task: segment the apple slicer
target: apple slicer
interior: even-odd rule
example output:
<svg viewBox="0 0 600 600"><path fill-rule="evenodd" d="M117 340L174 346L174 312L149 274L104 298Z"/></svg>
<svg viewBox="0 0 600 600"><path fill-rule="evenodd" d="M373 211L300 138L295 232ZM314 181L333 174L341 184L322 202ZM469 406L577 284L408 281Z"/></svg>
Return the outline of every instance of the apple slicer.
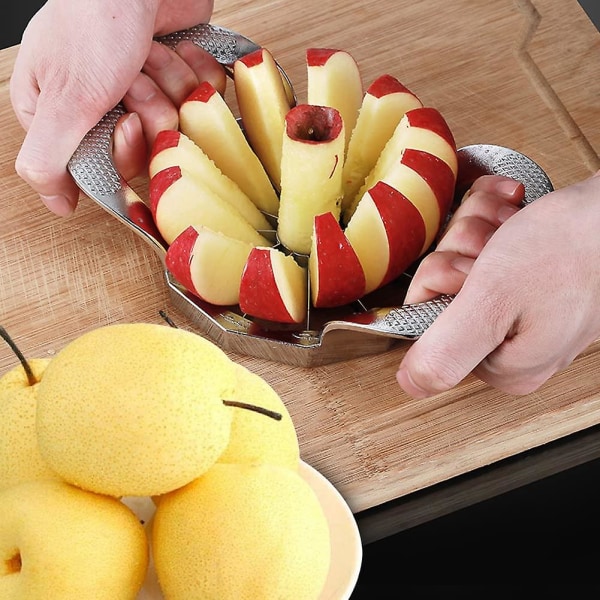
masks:
<svg viewBox="0 0 600 600"><path fill-rule="evenodd" d="M242 314L238 307L225 307L210 305L191 294L176 281L165 266L166 247L154 224L148 206L117 171L112 156L111 143L113 131L119 118L125 111L122 105L116 105L86 135L70 160L68 168L81 191L145 240L162 260L165 281L173 306L180 311L205 335L225 350L303 367L316 366L386 351L399 340L413 340L420 337L452 300L452 296L442 296L426 302L410 305L402 304L411 277L408 272L393 282L350 305L333 309L309 308L307 321L296 326L261 321ZM546 173L530 158L512 149L488 144L475 144L458 149L457 202L476 178L485 174L498 174L512 177L524 183L527 204L551 191L553 187ZM208 24L203 24L157 39L171 47L183 40L190 40L207 50L223 65L230 76L233 62L260 47L234 31ZM281 66L280 71L290 99L294 99L293 88Z"/></svg>

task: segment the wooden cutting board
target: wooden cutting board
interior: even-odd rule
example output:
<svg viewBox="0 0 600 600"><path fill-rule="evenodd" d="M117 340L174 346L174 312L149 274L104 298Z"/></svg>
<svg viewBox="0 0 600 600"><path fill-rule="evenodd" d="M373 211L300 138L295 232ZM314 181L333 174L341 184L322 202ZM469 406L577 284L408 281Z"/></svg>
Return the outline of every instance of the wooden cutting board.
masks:
<svg viewBox="0 0 600 600"><path fill-rule="evenodd" d="M545 169L557 188L586 177L599 168L600 128L600 36L575 0L498 0L493 3L474 0L435 1L377 0L354 2L305 0L297 4L282 0L260 3L219 1L212 22L234 29L270 48L294 82L300 101L306 93L304 51L308 45L348 49L359 62L365 85L384 72L392 74L447 117L460 146L479 142L506 145L529 155ZM374 356L312 368L299 368L238 355L231 356L268 380L284 399L297 426L303 458L329 478L357 512L540 445L600 422L600 343L596 343L538 391L522 398L503 394L470 377L452 391L427 400L412 400L399 389L393 375L409 343L400 343L391 350ZM86 330L110 323L130 321L162 322L157 311L165 308L181 327L192 326L171 307L163 285L159 261L145 243L85 197L73 218L63 220L48 213L14 171L14 162L23 134L9 106L9 79L17 48L0 52L0 182L2 210L0 221L0 320L28 357L49 356ZM4 344L0 345L0 373L16 364L13 354Z"/></svg>

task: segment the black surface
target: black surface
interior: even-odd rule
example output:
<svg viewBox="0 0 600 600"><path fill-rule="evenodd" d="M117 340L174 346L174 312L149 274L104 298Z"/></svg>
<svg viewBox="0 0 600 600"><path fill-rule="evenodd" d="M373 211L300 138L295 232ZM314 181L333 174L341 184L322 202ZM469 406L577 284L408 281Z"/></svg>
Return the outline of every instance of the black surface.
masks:
<svg viewBox="0 0 600 600"><path fill-rule="evenodd" d="M600 458L405 531L364 547L364 558L358 585L351 599L445 597L439 586L454 585L522 585L549 586L548 591L558 592L557 585L571 586L575 583L585 587L585 593L595 591L595 595L573 594L561 596L567 598L599 597L600 585L598 570L600 563L600 547L597 542L600 532Z"/></svg>
<svg viewBox="0 0 600 600"><path fill-rule="evenodd" d="M597 28L600 30L600 0L578 0L580 5L581 5Z"/></svg>
<svg viewBox="0 0 600 600"><path fill-rule="evenodd" d="M10 16L4 14L0 20L0 48L6 48L20 43L23 31L31 18L41 7L45 3L41 0L19 0L18 3L11 3ZM8 12L5 4L5 11Z"/></svg>

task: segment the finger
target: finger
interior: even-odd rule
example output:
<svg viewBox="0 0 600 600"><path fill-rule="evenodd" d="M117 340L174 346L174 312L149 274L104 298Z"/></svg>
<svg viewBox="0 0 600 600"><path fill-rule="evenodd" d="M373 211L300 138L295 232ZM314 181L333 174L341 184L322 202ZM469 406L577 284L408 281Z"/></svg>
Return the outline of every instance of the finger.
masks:
<svg viewBox="0 0 600 600"><path fill-rule="evenodd" d="M142 71L151 78L164 94L175 106L179 106L183 101L197 86L199 82L195 73L189 65L175 52L159 42L153 41L150 51Z"/></svg>
<svg viewBox="0 0 600 600"><path fill-rule="evenodd" d="M219 93L224 94L226 89L226 74L224 68L216 60L213 56L191 41L183 41L177 45L176 50L177 54L185 61L196 75L198 83L208 81Z"/></svg>
<svg viewBox="0 0 600 600"><path fill-rule="evenodd" d="M451 229L458 220L466 216L476 216L484 220L497 227L520 210L521 205L523 198L520 193L505 195L484 189L471 188L472 190L454 213L446 226L445 230L440 239Z"/></svg>
<svg viewBox="0 0 600 600"><path fill-rule="evenodd" d="M116 125L113 138L113 157L117 170L127 182L137 176L142 174L147 164L148 148L145 139L141 121L137 113L128 113L119 120Z"/></svg>
<svg viewBox="0 0 600 600"><path fill-rule="evenodd" d="M483 175L476 179L471 188L470 193L478 191L482 191L501 196L508 199L513 199L520 202L524 197L524 185L519 181L509 177L497 175Z"/></svg>
<svg viewBox="0 0 600 600"><path fill-rule="evenodd" d="M461 254L471 258L476 258L481 252L483 248L497 229L497 226L491 224L487 221L478 217L468 216L460 219L453 224L452 228L447 231L436 247L435 252L447 251Z"/></svg>
<svg viewBox="0 0 600 600"><path fill-rule="evenodd" d="M528 361L516 362L514 356L508 361L498 356L506 357L506 346L511 345L505 342L481 362L473 371L478 378L489 385L507 393L518 395L523 395L531 393L537 390L553 375L559 370L559 366L549 365L536 365L532 368L523 369L521 365L529 365Z"/></svg>
<svg viewBox="0 0 600 600"><path fill-rule="evenodd" d="M80 191L67 170L67 165L73 153L85 135L103 116L92 106L82 106L80 110L73 111L72 107L63 102L57 102L51 93L48 97L42 91L38 98L35 112L15 162L15 169L19 176L25 181L39 194L42 201L51 211L60 216L69 216L77 206Z"/></svg>
<svg viewBox="0 0 600 600"><path fill-rule="evenodd" d="M175 129L178 125L178 111L171 101L151 78L144 73L139 73L136 77L123 99L123 103L129 113L137 113L142 123L147 145L151 147L154 140L159 131L167 129Z"/></svg>
<svg viewBox="0 0 600 600"><path fill-rule="evenodd" d="M462 287L466 278L475 260L453 252L434 252L423 259L413 277L406 296L404 302L410 304L427 301L442 294L456 294Z"/></svg>
<svg viewBox="0 0 600 600"><path fill-rule="evenodd" d="M495 306L490 306L494 298L477 295L475 298L464 287L461 291L445 310L441 313L420 338L411 345L400 364L396 377L401 388L415 398L424 398L451 389L463 380L488 355L492 352L503 342L507 328L502 314L490 319L497 311ZM477 336L472 335L472 331L477 331Z"/></svg>

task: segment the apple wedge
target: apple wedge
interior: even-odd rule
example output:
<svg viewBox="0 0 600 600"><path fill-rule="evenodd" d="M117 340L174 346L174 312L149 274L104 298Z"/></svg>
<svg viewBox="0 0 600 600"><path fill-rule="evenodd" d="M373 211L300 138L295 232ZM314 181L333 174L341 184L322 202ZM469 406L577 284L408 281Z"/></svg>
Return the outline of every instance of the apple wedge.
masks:
<svg viewBox="0 0 600 600"><path fill-rule="evenodd" d="M275 248L267 247L255 247L251 251L242 274L240 289L239 306L244 313L260 319L282 323L300 323L306 319L308 300L306 269L300 266L292 257Z"/></svg>
<svg viewBox="0 0 600 600"><path fill-rule="evenodd" d="M366 284L365 275L360 260L341 227L338 220L332 213L328 212L315 216L311 250L308 264L310 280L310 288L312 305L316 307L332 307L345 305L358 299L364 295Z"/></svg>
<svg viewBox="0 0 600 600"><path fill-rule="evenodd" d="M168 249L166 255L166 266L178 282L189 291L209 303L220 306L235 305L239 304L239 292L242 273L253 245L247 242L241 241L204 227L197 228L190 226L177 236Z"/></svg>
<svg viewBox="0 0 600 600"><path fill-rule="evenodd" d="M233 68L236 97L244 129L251 146L259 158L276 189L280 189L281 169L281 151L285 116L291 107L285 89L279 69L270 52L266 48L261 48L235 61Z"/></svg>
<svg viewBox="0 0 600 600"><path fill-rule="evenodd" d="M368 293L388 283L397 277L418 258L425 243L426 229L422 214L411 201L399 191L383 182L379 182L364 195L345 231L345 235L358 257L363 269L365 278L365 288L364 293Z"/></svg>
<svg viewBox="0 0 600 600"><path fill-rule="evenodd" d="M448 165L456 177L458 166L456 144L452 133L446 121L437 109L429 107L422 107L407 111L384 148L374 168L369 174L350 207L343 215L344 222L348 222L357 204L366 191L372 187L376 182L384 179L385 175L398 160L404 149L408 148L425 151L438 157Z"/></svg>
<svg viewBox="0 0 600 600"><path fill-rule="evenodd" d="M332 107L339 111L343 120L345 129L345 137L344 150L346 151L351 134L356 124L363 97L362 83L359 68L355 60L347 51L327 48L309 48L306 52L307 78L307 104Z"/></svg>
<svg viewBox="0 0 600 600"><path fill-rule="evenodd" d="M422 106L420 99L394 77L388 74L384 74L376 79L368 88L364 96L356 124L351 134L343 169L344 198L342 204L342 211L347 210L370 172L374 167L383 149L406 112Z"/></svg>
<svg viewBox="0 0 600 600"><path fill-rule="evenodd" d="M171 244L178 235L190 225L197 227L204 226L213 230L254 245L271 245L267 238L258 233L246 219L230 204L218 196L178 165L161 170L150 179L149 188L150 209L157 227L167 244Z"/></svg>
<svg viewBox="0 0 600 600"><path fill-rule="evenodd" d="M150 177L167 167L178 166L182 167L192 176L196 177L207 187L224 200L233 205L250 223L257 230L266 231L273 228L264 215L234 181L221 172L214 162L206 155L202 149L183 133L175 130L162 130L157 136L153 145L149 162L149 173Z"/></svg>
<svg viewBox="0 0 600 600"><path fill-rule="evenodd" d="M455 180L453 172L444 161L432 154L420 150L410 149L405 149L398 160L392 165L381 180L401 193L412 202L419 212L425 225L425 237L420 254L428 250L439 231L441 225L445 220L453 199Z"/></svg>
<svg viewBox="0 0 600 600"><path fill-rule="evenodd" d="M342 173L344 146L344 125L340 113L335 109L330 107L301 104L290 110L286 116L282 149L280 206L277 233L280 241L287 249L300 254L309 254L311 247L311 240L315 215L331 211L337 219L340 215L342 191Z"/></svg>
<svg viewBox="0 0 600 600"><path fill-rule="evenodd" d="M275 190L261 162L249 144L233 113L223 98L209 82L203 82L189 95L179 108L180 130L202 149L205 153L227 177L233 180L258 208L266 214L277 216L279 201Z"/></svg>

